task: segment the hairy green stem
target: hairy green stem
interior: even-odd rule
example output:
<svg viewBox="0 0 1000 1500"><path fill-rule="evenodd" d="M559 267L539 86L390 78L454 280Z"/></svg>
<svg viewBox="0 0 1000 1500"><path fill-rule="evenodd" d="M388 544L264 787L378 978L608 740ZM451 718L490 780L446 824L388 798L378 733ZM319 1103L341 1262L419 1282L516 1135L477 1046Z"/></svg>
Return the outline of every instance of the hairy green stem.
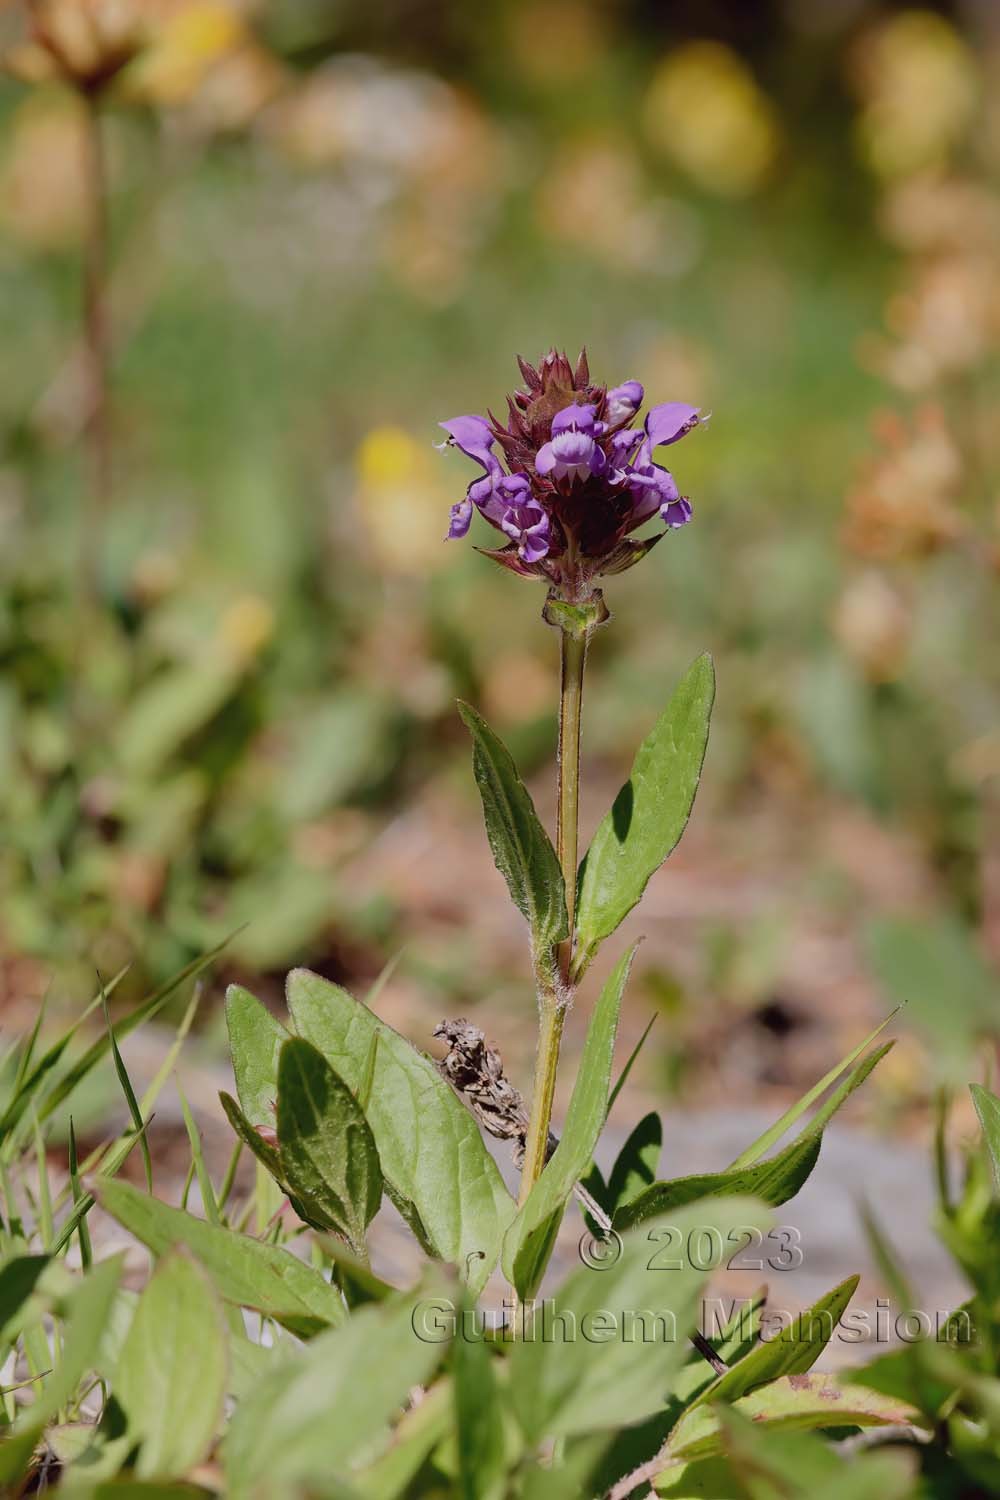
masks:
<svg viewBox="0 0 1000 1500"><path fill-rule="evenodd" d="M568 919L568 936L559 948L555 963L538 964L539 998L539 1034L533 1092L518 1201L524 1203L545 1164L561 1041L569 992L568 981L572 957L578 849L579 762L583 680L590 626L571 628L561 621L561 671L557 799L557 852L564 879Z"/></svg>

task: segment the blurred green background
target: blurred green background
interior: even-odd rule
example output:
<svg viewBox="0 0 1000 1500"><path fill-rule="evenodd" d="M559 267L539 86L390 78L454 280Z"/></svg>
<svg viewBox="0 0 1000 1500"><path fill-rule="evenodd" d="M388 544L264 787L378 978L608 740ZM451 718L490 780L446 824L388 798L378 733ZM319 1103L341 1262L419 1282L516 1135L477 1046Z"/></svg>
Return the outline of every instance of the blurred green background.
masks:
<svg viewBox="0 0 1000 1500"><path fill-rule="evenodd" d="M145 0L148 45L104 100L112 258L114 486L106 512L87 504L86 397L80 377L80 263L88 211L79 99L59 83L0 83L0 295L4 311L0 411L0 1003L6 1031L28 1027L43 993L68 1010L93 990L93 973L133 964L118 998L135 995L238 927L221 970L275 996L285 967L305 962L362 989L400 951L388 1013L419 1040L442 1013L468 1012L528 1056L532 1007L521 935L488 858L454 697L472 698L508 739L549 815L556 641L539 620L543 594L442 535L469 476L459 456L434 452L438 419L501 405L517 378L514 355L587 345L597 380L642 379L650 399L697 402L713 418L670 456L696 520L605 590L616 618L593 650L586 727L588 833L626 772L632 749L693 654L713 650L721 684L707 772L687 843L651 888L631 1024L662 1010L656 1086L755 1095L812 1078L900 998L908 1037L875 1079L872 1109L905 1117L942 1075L962 1081L995 1025L1000 942L997 347L1000 342L1000 14L989 2L921 9L848 0L654 5L633 0L498 0L475 7L424 0ZM0 8L3 45L17 48L25 7ZM88 553L99 562L96 600L84 578Z"/></svg>

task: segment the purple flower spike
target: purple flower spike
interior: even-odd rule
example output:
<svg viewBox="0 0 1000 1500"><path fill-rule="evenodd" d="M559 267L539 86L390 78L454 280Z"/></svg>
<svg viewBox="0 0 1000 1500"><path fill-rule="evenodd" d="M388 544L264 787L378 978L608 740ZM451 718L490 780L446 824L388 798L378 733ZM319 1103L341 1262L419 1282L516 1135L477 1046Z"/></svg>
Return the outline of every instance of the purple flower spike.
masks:
<svg viewBox="0 0 1000 1500"><path fill-rule="evenodd" d="M607 420L609 425L614 426L630 421L641 406L644 398L644 389L641 383L635 380L630 380L608 391L607 396Z"/></svg>
<svg viewBox="0 0 1000 1500"><path fill-rule="evenodd" d="M679 440L698 424L700 416L700 409L683 403L665 403L652 408L647 415L645 428L650 448L671 444Z"/></svg>
<svg viewBox="0 0 1000 1500"><path fill-rule="evenodd" d="M449 537L467 535L474 509L503 537L504 544L485 553L518 576L544 578L560 597L569 600L589 598L593 580L606 573L620 573L646 556L658 537L631 540L631 533L657 518L671 531L689 522L693 509L668 470L653 461L655 448L676 442L702 420L699 408L679 402L653 406L641 428L637 425L645 392L640 382L632 379L610 388L592 381L585 355L574 365L561 353L552 350L536 367L519 360L524 386L508 397L506 420L465 415L440 424L448 434L448 446L455 446L480 467L464 498L452 507Z"/></svg>

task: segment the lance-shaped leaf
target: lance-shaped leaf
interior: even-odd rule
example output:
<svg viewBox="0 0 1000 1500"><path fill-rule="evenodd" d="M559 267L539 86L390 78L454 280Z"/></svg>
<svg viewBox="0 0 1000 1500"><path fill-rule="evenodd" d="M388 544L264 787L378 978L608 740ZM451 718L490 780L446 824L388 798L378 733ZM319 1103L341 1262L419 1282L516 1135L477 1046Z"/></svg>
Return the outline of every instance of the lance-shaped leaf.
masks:
<svg viewBox="0 0 1000 1500"><path fill-rule="evenodd" d="M715 684L711 658L704 654L691 666L662 715L637 752L630 777L597 830L579 871L576 974L582 974L602 941L611 934L640 899L651 876L669 856L685 829L697 789L707 744Z"/></svg>
<svg viewBox="0 0 1000 1500"><path fill-rule="evenodd" d="M509 750L475 710L465 703L459 703L459 712L473 739L473 768L482 799L488 840L497 866L506 880L512 899L529 923L534 953L541 956L569 935L564 882L556 852L536 813L531 797L519 776Z"/></svg>
<svg viewBox="0 0 1000 1500"><path fill-rule="evenodd" d="M368 1069L372 1069L371 1092L366 1111L389 1195L405 1215L429 1253L456 1264L474 1292L481 1291L498 1259L502 1239L514 1212L514 1204L470 1114L430 1061L343 989L304 969L289 973L286 996L298 1032L320 1051L349 1088L357 1091ZM372 1038L377 1033L378 1041L372 1065Z"/></svg>
<svg viewBox="0 0 1000 1500"><path fill-rule="evenodd" d="M470 1331L467 1319L459 1325L453 1348L453 1380L456 1445L458 1464L458 1495L461 1500L500 1500L505 1493L506 1451L504 1411L496 1378L494 1353L483 1338ZM461 1312L474 1314L470 1299L466 1297Z"/></svg>
<svg viewBox="0 0 1000 1500"><path fill-rule="evenodd" d="M592 1016L561 1140L513 1222L504 1241L503 1269L523 1300L529 1300L536 1292L551 1252L563 1211L577 1181L586 1172L606 1118L614 1048L622 997L635 951L634 945L618 964L603 989Z"/></svg>
<svg viewBox="0 0 1000 1500"><path fill-rule="evenodd" d="M803 1374L811 1368L830 1340L860 1280L859 1275L852 1275L839 1284L796 1318L776 1336L758 1344L741 1360L705 1388L687 1410L692 1411L702 1404L736 1401L760 1386L782 1377Z"/></svg>
<svg viewBox="0 0 1000 1500"><path fill-rule="evenodd" d="M383 1180L374 1138L367 1121L349 1088L311 1042L292 1037L281 1048L278 1073L277 1128L282 1177L314 1225L341 1233L358 1255L364 1253L365 1232L381 1203Z"/></svg>
<svg viewBox="0 0 1000 1500"><path fill-rule="evenodd" d="M655 1111L649 1113L638 1122L619 1153L608 1179L604 1206L611 1216L655 1181L662 1148L662 1124L659 1116Z"/></svg>
<svg viewBox="0 0 1000 1500"><path fill-rule="evenodd" d="M122 1182L100 1179L94 1185L93 1192L104 1209L159 1257L178 1244L187 1247L203 1265L224 1301L260 1311L302 1337L310 1337L327 1325L338 1325L346 1316L339 1292L321 1275L282 1247L267 1244L229 1229L213 1226L182 1210L168 1206Z"/></svg>
<svg viewBox="0 0 1000 1500"><path fill-rule="evenodd" d="M752 1421L771 1431L794 1431L839 1427L913 1426L921 1417L911 1404L889 1397L829 1374L800 1374L784 1376L769 1381L736 1402L734 1409ZM711 1456L723 1449L717 1410L702 1403L685 1414L671 1432L663 1458L689 1460Z"/></svg>
<svg viewBox="0 0 1000 1500"><path fill-rule="evenodd" d="M120 1355L116 1391L127 1415L130 1436L141 1444L136 1469L139 1479L181 1477L207 1456L222 1420L228 1368L227 1332L219 1301L205 1273L186 1252L179 1250L164 1256L140 1297Z"/></svg>
<svg viewBox="0 0 1000 1500"><path fill-rule="evenodd" d="M240 985L229 985L226 994L225 1009L232 1061L240 1107L251 1125L275 1128L275 1104L277 1093L278 1057L290 1034L253 994Z"/></svg>
<svg viewBox="0 0 1000 1500"><path fill-rule="evenodd" d="M751 1194L771 1206L778 1206L792 1198L808 1178L818 1158L824 1129L829 1120L894 1045L891 1041L866 1056L824 1103L808 1124L790 1144L774 1156L747 1166L731 1167L722 1172L700 1174L654 1183L623 1206L614 1217L617 1229L629 1228L653 1216L698 1199L740 1193Z"/></svg>

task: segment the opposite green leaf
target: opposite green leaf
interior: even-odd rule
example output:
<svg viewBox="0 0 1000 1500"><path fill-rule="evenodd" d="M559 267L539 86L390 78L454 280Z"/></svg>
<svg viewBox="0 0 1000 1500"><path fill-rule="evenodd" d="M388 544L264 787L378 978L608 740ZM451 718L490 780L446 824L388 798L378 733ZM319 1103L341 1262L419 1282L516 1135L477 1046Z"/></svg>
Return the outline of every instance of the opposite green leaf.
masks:
<svg viewBox="0 0 1000 1500"><path fill-rule="evenodd" d="M592 1016L560 1142L514 1220L504 1240L503 1263L505 1273L524 1301L534 1296L543 1275L566 1203L579 1179L586 1172L606 1119L614 1048L623 993L636 949L634 945L619 963L604 987Z"/></svg>
<svg viewBox="0 0 1000 1500"><path fill-rule="evenodd" d="M509 751L475 710L460 701L459 712L474 741L473 768L482 799L488 840L497 866L507 883L512 899L529 923L534 951L540 957L569 935L564 883L557 855L537 816L530 796L519 776Z"/></svg>
<svg viewBox="0 0 1000 1500"><path fill-rule="evenodd" d="M979 1085L973 1083L969 1089L983 1130L984 1140L990 1154L996 1186L1000 1189L1000 1099Z"/></svg>
<svg viewBox="0 0 1000 1500"><path fill-rule="evenodd" d="M252 1126L276 1127L275 1111L278 1059L281 1048L290 1034L254 995L240 985L230 985L226 993L225 1010L232 1060L240 1106Z"/></svg>
<svg viewBox="0 0 1000 1500"><path fill-rule="evenodd" d="M749 1193L771 1206L779 1206L793 1197L808 1178L819 1156L824 1128L833 1115L893 1046L891 1041L866 1056L830 1096L794 1140L774 1156L745 1167L730 1167L719 1173L700 1174L655 1183L623 1206L615 1216L615 1226L619 1229L630 1228L646 1219L700 1198Z"/></svg>
<svg viewBox="0 0 1000 1500"><path fill-rule="evenodd" d="M877 1038L898 1012L899 1006L855 1048L802 1096L767 1130L730 1164L730 1170L750 1165L762 1157L851 1065L859 1059L870 1044Z"/></svg>
<svg viewBox="0 0 1000 1500"><path fill-rule="evenodd" d="M697 789L706 750L715 686L712 658L704 654L693 664L655 726L637 752L630 777L597 830L580 869L577 915L577 943L576 974L582 974L602 941L611 934L640 899L651 876L669 856L685 829Z"/></svg>
<svg viewBox="0 0 1000 1500"><path fill-rule="evenodd" d="M306 970L294 970L287 977L288 1004L298 1032L321 1052L350 1089L357 1090L369 1065L372 1037L378 1033L370 1100L366 1111L389 1195L408 1220L429 1253L456 1265L475 1293L482 1290L499 1256L501 1241L514 1212L514 1204L470 1114L430 1061L343 989Z"/></svg>
<svg viewBox="0 0 1000 1500"><path fill-rule="evenodd" d="M140 1479L178 1479L207 1456L220 1425L227 1382L227 1333L218 1299L204 1272L186 1252L179 1250L164 1256L140 1297L120 1358L115 1392L126 1413L131 1437L141 1444L135 1471Z"/></svg>
<svg viewBox="0 0 1000 1500"><path fill-rule="evenodd" d="M228 1229L214 1227L190 1214L158 1202L125 1183L99 1179L94 1186L94 1193L103 1208L158 1256L177 1245L185 1245L204 1266L224 1301L261 1311L300 1336L310 1337L324 1327L341 1323L346 1316L340 1294L321 1275L281 1247L270 1245Z"/></svg>
<svg viewBox="0 0 1000 1500"><path fill-rule="evenodd" d="M277 1125L282 1178L317 1226L340 1232L357 1254L364 1255L365 1233L381 1204L383 1180L374 1138L367 1122L349 1088L315 1047L301 1038L291 1038L283 1045L279 1059Z"/></svg>

